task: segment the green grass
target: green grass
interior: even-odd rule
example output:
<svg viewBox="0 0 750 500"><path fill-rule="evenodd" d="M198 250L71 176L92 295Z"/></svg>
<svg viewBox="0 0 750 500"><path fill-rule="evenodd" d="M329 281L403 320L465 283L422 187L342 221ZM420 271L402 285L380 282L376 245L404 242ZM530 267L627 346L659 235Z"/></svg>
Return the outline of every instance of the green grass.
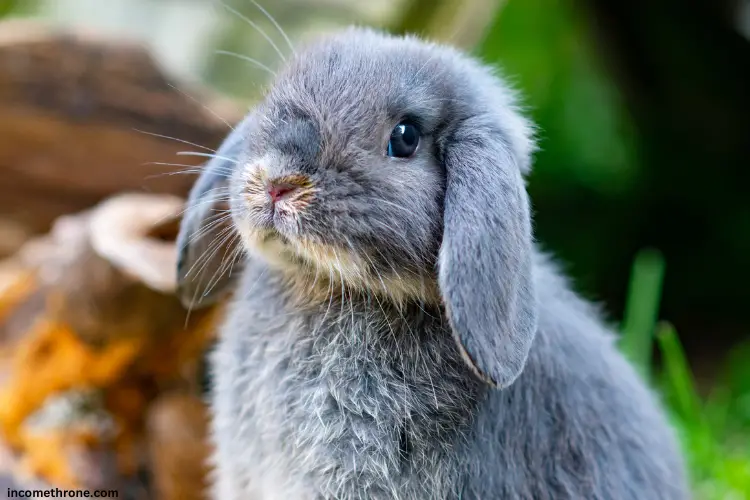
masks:
<svg viewBox="0 0 750 500"><path fill-rule="evenodd" d="M699 394L676 331L670 324L657 321L665 264L660 254L654 250L644 250L635 259L632 272L626 310L622 328L621 348L635 366L662 395L673 424L679 435L690 472L696 500L738 500L750 498L750 346L741 346L731 353L725 365L725 373L720 376L715 388L704 398ZM655 339L661 355L661 369L654 376L650 373L653 344Z"/></svg>

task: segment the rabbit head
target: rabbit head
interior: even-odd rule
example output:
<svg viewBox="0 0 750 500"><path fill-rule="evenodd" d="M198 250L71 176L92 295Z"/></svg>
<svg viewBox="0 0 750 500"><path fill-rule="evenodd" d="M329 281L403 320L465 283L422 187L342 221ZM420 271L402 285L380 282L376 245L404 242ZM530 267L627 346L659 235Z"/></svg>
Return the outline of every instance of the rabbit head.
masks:
<svg viewBox="0 0 750 500"><path fill-rule="evenodd" d="M181 291L207 301L230 282L214 275L210 294L197 293L196 285L187 286L186 269L201 264L215 275L227 250L214 248L213 257L205 256L228 229L216 223L217 203L229 203L233 226L245 250L264 259L310 291L317 282L330 292L378 294L388 300L421 302L443 307L463 358L480 378L499 387L510 385L521 372L536 331L537 306L532 279L532 237L529 204L522 175L528 171L534 146L530 124L515 110L513 93L484 67L450 48L354 27L324 39L299 52L279 74L263 100L250 113L207 166L193 190L181 235Z"/></svg>

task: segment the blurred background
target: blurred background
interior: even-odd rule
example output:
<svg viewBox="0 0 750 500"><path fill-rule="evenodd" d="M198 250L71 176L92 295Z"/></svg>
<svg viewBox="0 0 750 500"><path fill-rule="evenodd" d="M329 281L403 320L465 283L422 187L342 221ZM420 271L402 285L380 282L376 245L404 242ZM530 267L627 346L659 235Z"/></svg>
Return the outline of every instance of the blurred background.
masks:
<svg viewBox="0 0 750 500"><path fill-rule="evenodd" d="M33 237L47 233L59 216L86 209L123 190L183 195L191 179L159 176L158 166L142 169L143 162L199 164L201 157L175 157L174 141L129 134L134 127L215 148L230 124L261 95L271 73L291 51L270 15L295 45L353 22L399 33L411 32L461 47L488 63L497 65L523 96L526 109L539 126L539 149L529 183L539 244L558 257L580 293L602 305L613 325L622 333L622 347L664 397L683 438L699 498L750 498L750 233L750 2L746 0L633 0L624 3L601 0L261 0L260 7L250 0L0 0L0 65L0 165L0 255L11 258ZM130 53L115 57L121 67L107 68L108 56L66 58L64 44L50 42L36 72L23 70L36 38L68 32L144 48L154 63ZM98 67L114 84L90 84ZM121 80L144 90L142 94L116 86Z"/></svg>

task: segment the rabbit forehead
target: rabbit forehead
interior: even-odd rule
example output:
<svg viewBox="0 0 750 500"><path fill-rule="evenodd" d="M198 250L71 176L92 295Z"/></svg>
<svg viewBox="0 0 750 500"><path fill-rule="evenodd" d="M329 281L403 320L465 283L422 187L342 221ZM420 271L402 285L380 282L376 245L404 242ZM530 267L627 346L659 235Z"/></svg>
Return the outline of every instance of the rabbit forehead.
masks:
<svg viewBox="0 0 750 500"><path fill-rule="evenodd" d="M444 103L452 101L454 86L444 84L445 79L435 72L448 73L449 65L439 63L447 54L444 49L406 38L396 38L365 30L353 29L340 34L327 37L301 51L280 74L267 98L267 109L276 117L287 118L303 116L312 119L322 128L339 129L343 126L353 130L368 129L370 134L374 133L373 127L392 125L391 121L414 115L418 116L423 126L432 127L444 113Z"/></svg>
<svg viewBox="0 0 750 500"><path fill-rule="evenodd" d="M472 116L490 114L499 126L495 131L504 137L521 170L526 174L530 166L530 157L536 148L533 125L517 110L518 95L497 74L497 68L490 68L451 47L428 42L409 36L395 36L364 28L350 28L342 32L324 37L302 49L281 71L266 96L263 107L268 123L284 123L299 117L309 119L318 130L321 141L342 150L353 144L368 149L378 147L399 119L416 117L424 133L435 135Z"/></svg>

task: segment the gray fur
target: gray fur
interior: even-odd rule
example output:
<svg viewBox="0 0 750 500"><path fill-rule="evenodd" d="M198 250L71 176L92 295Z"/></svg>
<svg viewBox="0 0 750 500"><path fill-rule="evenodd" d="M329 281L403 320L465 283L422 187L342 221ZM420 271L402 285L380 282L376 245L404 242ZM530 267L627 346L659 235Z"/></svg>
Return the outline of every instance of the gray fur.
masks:
<svg viewBox="0 0 750 500"><path fill-rule="evenodd" d="M617 351L613 337L590 306L573 293L554 266L533 245L528 201L522 175L528 172L534 146L530 126L515 109L512 92L485 68L452 49L362 29L351 29L307 47L281 72L264 100L247 118L243 146L229 183L231 214L247 254L244 271L214 354L213 425L216 499L533 499L689 499L680 451L656 398ZM272 212L260 190L261 178L300 175L309 180L309 194ZM385 151L390 130L405 116L417 121L423 133L418 153L411 159L388 158Z"/></svg>

